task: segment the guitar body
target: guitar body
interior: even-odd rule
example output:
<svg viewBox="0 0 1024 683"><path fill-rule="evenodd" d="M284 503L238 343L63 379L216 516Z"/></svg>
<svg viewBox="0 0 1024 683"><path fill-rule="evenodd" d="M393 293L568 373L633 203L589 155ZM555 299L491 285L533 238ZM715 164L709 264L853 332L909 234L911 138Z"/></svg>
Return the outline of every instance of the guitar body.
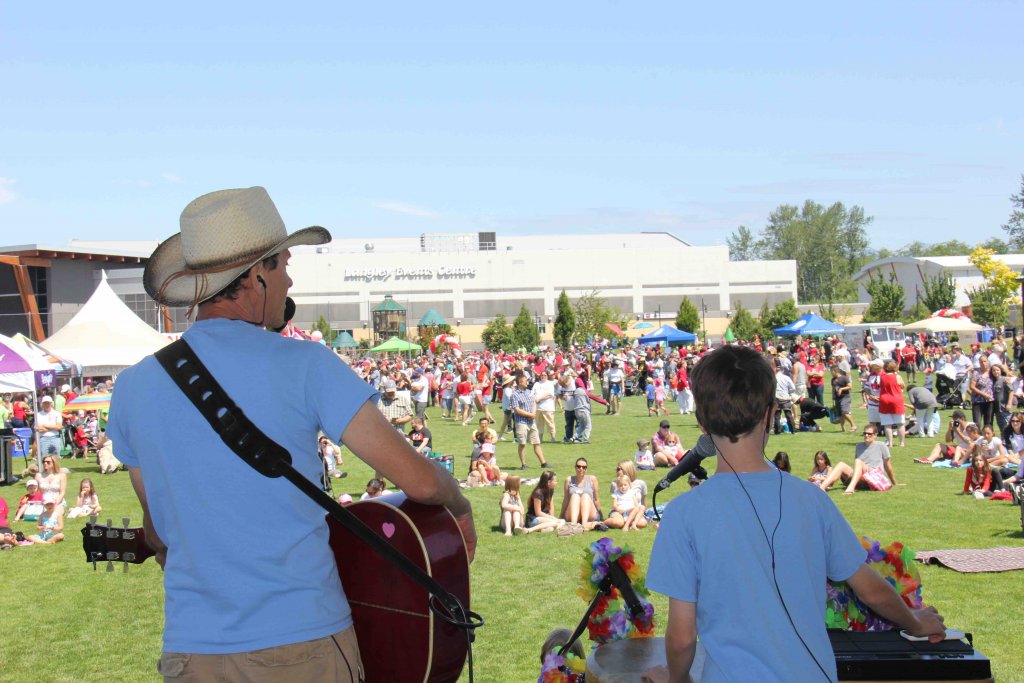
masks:
<svg viewBox="0 0 1024 683"><path fill-rule="evenodd" d="M441 621L429 609L427 592L328 516L331 545L352 613L366 676L367 683L404 682L443 683L457 680L465 663L468 645L465 632ZM402 494L393 494L374 499L350 504L347 508L458 599L466 610L470 609L469 562L462 533L450 512L443 507L423 505L409 500Z"/></svg>

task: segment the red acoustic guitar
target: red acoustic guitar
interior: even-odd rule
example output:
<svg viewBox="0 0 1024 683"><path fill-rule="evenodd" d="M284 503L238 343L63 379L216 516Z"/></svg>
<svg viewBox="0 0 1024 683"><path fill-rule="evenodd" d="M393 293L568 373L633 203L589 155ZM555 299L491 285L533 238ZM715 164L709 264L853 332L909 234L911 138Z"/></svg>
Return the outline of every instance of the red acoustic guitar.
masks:
<svg viewBox="0 0 1024 683"><path fill-rule="evenodd" d="M466 632L440 620L429 608L430 594L329 516L330 543L352 613L367 683L404 682L444 683L457 681L465 662L468 648ZM435 580L469 609L469 561L462 533L452 515L443 507L418 504L399 493L347 505L348 509L376 533ZM87 523L83 530L83 544L88 562L108 562L107 571L113 571L113 563L137 564L154 555L145 542L143 529L129 527L126 519L122 528Z"/></svg>

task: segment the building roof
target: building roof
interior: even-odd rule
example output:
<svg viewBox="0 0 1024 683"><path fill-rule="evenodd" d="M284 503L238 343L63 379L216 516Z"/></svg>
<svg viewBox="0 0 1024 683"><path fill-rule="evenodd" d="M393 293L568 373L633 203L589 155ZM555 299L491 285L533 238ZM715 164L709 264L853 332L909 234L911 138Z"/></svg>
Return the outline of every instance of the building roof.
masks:
<svg viewBox="0 0 1024 683"><path fill-rule="evenodd" d="M141 247L137 249L118 249L88 247L76 245L66 246L55 246L36 244L24 244L20 245L0 246L0 254L32 258L115 262L128 263L142 263L149 258L152 250L144 252Z"/></svg>
<svg viewBox="0 0 1024 683"><path fill-rule="evenodd" d="M405 311L406 309L398 303L394 301L393 296L389 294L385 296L384 301L373 309L374 312L385 311Z"/></svg>
<svg viewBox="0 0 1024 683"><path fill-rule="evenodd" d="M422 317L418 322L418 326L422 326L443 325L447 324L445 318L433 308L430 308Z"/></svg>
<svg viewBox="0 0 1024 683"><path fill-rule="evenodd" d="M940 269L947 270L974 268L967 255L952 256L904 257L890 257L873 261L865 265L851 278L856 281L868 276L869 273L883 266L894 264L909 264L917 266L932 264ZM992 257L1002 261L1012 268L1024 271L1024 254L997 254Z"/></svg>
<svg viewBox="0 0 1024 683"><path fill-rule="evenodd" d="M685 248L693 246L668 232L637 232L630 233L543 235L495 235L494 251L578 250L583 246L589 249L621 249L641 247L652 250ZM335 237L329 244L317 246L297 246L292 251L314 251L318 253L412 253L465 252L478 253L477 233L452 233L448 242L450 249L424 248L424 236L392 237ZM433 240L432 244L442 244L445 240Z"/></svg>

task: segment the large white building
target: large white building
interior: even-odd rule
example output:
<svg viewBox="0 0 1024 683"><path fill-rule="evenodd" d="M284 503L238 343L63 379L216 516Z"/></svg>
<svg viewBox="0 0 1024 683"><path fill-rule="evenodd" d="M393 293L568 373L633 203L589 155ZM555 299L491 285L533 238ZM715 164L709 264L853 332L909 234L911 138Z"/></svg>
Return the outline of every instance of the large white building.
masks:
<svg viewBox="0 0 1024 683"><path fill-rule="evenodd" d="M294 250L290 269L299 325L324 315L335 329L359 329L386 294L407 308L411 326L431 307L458 326L481 326L499 313L515 317L522 305L543 322L556 314L556 301L562 289L574 300L594 290L624 314L673 319L683 297L688 297L700 311L703 303L709 317L722 317L738 305L757 310L765 300L771 305L796 296L796 261L729 262L727 247L694 247L668 233L640 233L506 237L488 233L422 235L417 238L341 238L321 247L301 247Z"/></svg>
<svg viewBox="0 0 1024 683"><path fill-rule="evenodd" d="M335 330L348 330L359 340L371 325L371 311L388 295L406 309L410 328L430 309L436 309L470 343L477 341L485 323L499 313L513 318L524 304L547 339L551 337L550 319L556 315L556 300L563 289L574 300L595 290L626 317L673 320L683 297L689 298L706 316L710 333L725 331L726 317L741 305L756 312L766 300L770 306L797 295L797 268L794 260L730 262L727 246L693 246L666 232L572 235L505 236L484 232L430 234L401 238L341 237L319 247L295 247L288 270L294 282L291 294L297 305L295 324L307 329L323 315ZM109 273L109 285L145 320L156 327L163 318L141 287L141 269L138 265ZM156 242L74 242L65 259L46 262L54 268L67 268L80 261L72 253L104 253L107 261L129 255L139 264L138 255L151 253ZM86 300L93 289L79 277L75 297L69 292L61 297L61 318L72 316L77 299ZM188 325L181 309L170 312L171 331L181 331ZM102 262L89 262L93 280L98 282ZM39 253L39 246L16 248L22 253ZM60 321L52 319L46 334L55 333Z"/></svg>

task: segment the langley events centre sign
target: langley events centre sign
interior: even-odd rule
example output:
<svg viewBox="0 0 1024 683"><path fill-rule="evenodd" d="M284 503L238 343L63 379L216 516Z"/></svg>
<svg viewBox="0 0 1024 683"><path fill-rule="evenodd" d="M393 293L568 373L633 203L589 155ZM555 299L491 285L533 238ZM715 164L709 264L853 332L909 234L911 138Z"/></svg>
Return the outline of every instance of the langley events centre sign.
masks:
<svg viewBox="0 0 1024 683"><path fill-rule="evenodd" d="M385 281L393 278L397 280L419 280L465 278L475 278L477 269L471 266L442 266L438 267L403 268L346 268L344 274L344 280L349 281L355 280L372 281Z"/></svg>

